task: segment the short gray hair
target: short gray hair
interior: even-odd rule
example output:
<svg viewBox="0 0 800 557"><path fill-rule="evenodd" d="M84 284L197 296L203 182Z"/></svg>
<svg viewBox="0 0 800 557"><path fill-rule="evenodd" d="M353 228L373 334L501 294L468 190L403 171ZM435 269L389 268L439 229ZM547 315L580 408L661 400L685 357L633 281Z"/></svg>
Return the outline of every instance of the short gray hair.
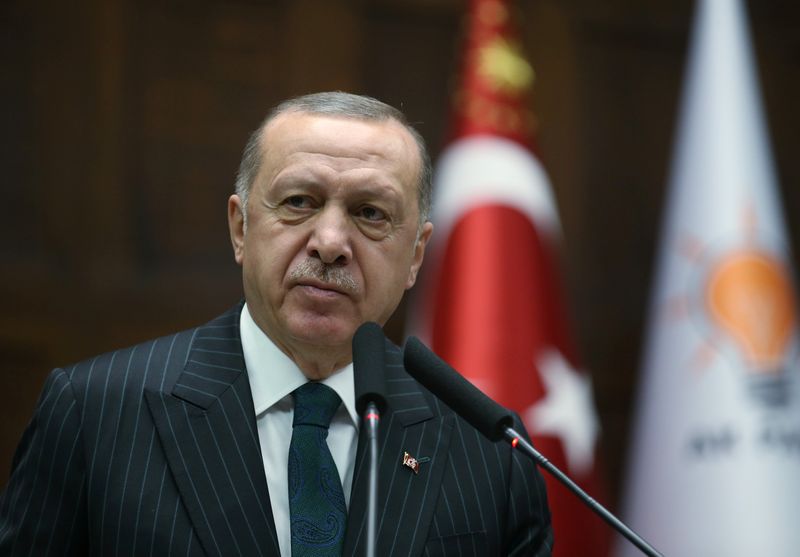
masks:
<svg viewBox="0 0 800 557"><path fill-rule="evenodd" d="M243 152L236 180L235 191L242 201L242 207L245 214L250 189L260 169L262 161L262 149L261 140L264 129L279 115L290 112L302 112L311 114L337 116L361 120L382 122L388 120L394 120L404 126L414 139L417 145L420 161L417 189L420 227L428 220L431 205L432 173L431 161L424 140L417 130L409 123L402 112L391 106L371 97L336 91L310 94L286 100L279 104L271 110L258 128L251 134Z"/></svg>

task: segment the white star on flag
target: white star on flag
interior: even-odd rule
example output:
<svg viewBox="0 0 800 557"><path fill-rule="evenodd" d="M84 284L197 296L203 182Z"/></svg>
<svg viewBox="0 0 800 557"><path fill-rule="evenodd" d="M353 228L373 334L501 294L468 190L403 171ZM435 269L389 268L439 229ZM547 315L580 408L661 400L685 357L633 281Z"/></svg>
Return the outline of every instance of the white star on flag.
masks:
<svg viewBox="0 0 800 557"><path fill-rule="evenodd" d="M527 427L533 434L550 435L561 439L565 454L569 471L577 475L590 472L593 466L595 445L599 431L599 423L593 406L591 381L588 374L574 370L559 351L546 351L539 359L537 366L545 386L546 395L525 411L524 418Z"/></svg>

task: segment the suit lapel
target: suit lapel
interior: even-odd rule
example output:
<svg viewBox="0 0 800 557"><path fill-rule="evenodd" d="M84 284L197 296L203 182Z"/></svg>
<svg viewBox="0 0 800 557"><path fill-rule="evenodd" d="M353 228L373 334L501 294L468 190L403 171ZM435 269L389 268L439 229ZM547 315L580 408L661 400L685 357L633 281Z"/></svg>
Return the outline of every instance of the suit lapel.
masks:
<svg viewBox="0 0 800 557"><path fill-rule="evenodd" d="M275 555L279 553L256 426L252 397L243 357L238 327L241 305L196 331L184 369L171 389L167 385L162 391L146 391L146 398L172 473L184 504L207 554L212 555L242 554L251 555Z"/></svg>
<svg viewBox="0 0 800 557"><path fill-rule="evenodd" d="M448 449L453 427L452 416L441 416L434 412L418 385L404 370L399 349L387 343L386 370L388 407L381 419L379 438L379 481L377 555L421 555L429 531L442 478L447 462ZM359 439L344 550L344 555L363 555L365 551L366 531L367 490L366 440L363 427ZM403 465L403 456L405 452L421 461L418 475L410 468Z"/></svg>

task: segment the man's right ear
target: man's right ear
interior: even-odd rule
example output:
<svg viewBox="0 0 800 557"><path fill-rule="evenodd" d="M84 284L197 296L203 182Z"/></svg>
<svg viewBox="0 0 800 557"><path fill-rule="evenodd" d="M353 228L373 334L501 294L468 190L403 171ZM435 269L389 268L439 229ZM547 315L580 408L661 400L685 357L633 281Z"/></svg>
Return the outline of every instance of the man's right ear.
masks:
<svg viewBox="0 0 800 557"><path fill-rule="evenodd" d="M228 220L229 232L234 254L235 261L241 266L244 254L244 245L245 223L244 209L242 201L238 195L234 194L229 197L228 204Z"/></svg>

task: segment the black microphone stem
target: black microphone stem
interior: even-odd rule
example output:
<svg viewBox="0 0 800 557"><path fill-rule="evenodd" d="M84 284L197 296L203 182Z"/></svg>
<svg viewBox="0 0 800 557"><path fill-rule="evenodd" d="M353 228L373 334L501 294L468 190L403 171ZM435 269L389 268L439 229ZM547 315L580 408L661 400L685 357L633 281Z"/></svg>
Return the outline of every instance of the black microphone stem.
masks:
<svg viewBox="0 0 800 557"><path fill-rule="evenodd" d="M368 445L367 516L366 557L375 557L377 535L378 493L378 427L380 419L380 412L385 411L387 406L385 380L384 375L386 338L380 326L372 321L361 325L356 331L353 338L353 364L356 405L357 412L363 416L366 437Z"/></svg>
<svg viewBox="0 0 800 557"><path fill-rule="evenodd" d="M377 526L378 465L378 426L380 419L380 415L375 403L369 402L365 411L364 416L369 453L368 484L367 525L366 550L366 557L375 557Z"/></svg>
<svg viewBox="0 0 800 557"><path fill-rule="evenodd" d="M538 451L521 435L511 427L505 426L504 431L504 437L511 443L512 447L521 449L526 455L535 460L538 465L546 470L584 502L591 509L644 553L650 557L664 557L642 538L583 490L579 486Z"/></svg>

